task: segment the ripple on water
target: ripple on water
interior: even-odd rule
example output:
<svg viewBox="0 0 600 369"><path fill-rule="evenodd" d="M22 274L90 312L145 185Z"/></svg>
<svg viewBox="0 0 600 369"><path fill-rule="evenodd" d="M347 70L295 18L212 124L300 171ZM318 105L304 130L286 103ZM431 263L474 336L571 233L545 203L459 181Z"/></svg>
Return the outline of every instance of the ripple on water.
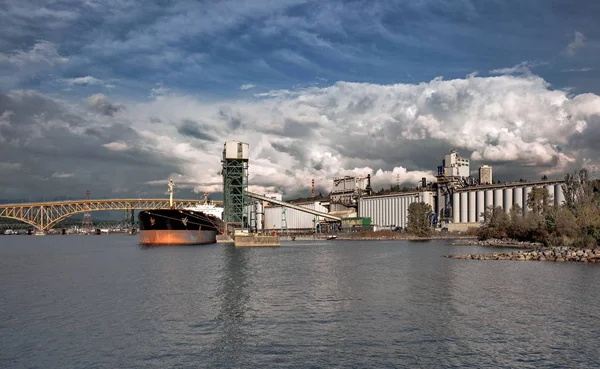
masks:
<svg viewBox="0 0 600 369"><path fill-rule="evenodd" d="M0 367L89 368L140 367L224 367L231 368L272 367L391 367L598 368L600 364L595 347L600 331L600 295L596 292L600 266L526 262L478 262L440 258L454 251L448 242L318 242L286 243L275 249L241 249L220 245L200 247L140 249L133 237L106 236L98 237L7 237L0 240ZM491 250L472 246L468 252L483 253Z"/></svg>

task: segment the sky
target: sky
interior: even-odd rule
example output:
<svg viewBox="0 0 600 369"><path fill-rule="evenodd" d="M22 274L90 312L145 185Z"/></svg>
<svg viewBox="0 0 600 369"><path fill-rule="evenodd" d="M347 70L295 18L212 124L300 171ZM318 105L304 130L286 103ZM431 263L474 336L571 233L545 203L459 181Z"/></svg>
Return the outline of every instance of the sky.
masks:
<svg viewBox="0 0 600 369"><path fill-rule="evenodd" d="M283 193L286 198L310 195L312 178L319 193L328 194L335 176L372 174L375 189L397 184L413 186L424 176L432 181L444 155L453 148L470 160L474 177L480 164L493 165L496 180L562 178L565 173L584 167L594 173L598 162L600 130L600 2L593 0L451 0L326 0L188 1L164 0L0 0L0 200L9 201L28 199L82 198L88 189L92 198L164 197L169 177L176 182L176 198L196 198L207 190L217 199L222 188L220 172L223 142L237 140L250 143L249 183L251 191Z"/></svg>

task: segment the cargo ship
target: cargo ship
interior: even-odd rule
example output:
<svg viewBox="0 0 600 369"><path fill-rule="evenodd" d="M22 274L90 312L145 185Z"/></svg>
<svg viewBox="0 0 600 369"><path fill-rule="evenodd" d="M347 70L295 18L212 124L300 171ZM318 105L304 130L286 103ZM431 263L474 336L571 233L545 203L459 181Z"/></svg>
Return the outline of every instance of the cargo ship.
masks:
<svg viewBox="0 0 600 369"><path fill-rule="evenodd" d="M169 182L170 204L170 209L164 209L141 211L138 216L140 230L139 235L140 244L148 246L161 245L192 245L211 244L216 243L216 237L222 227L222 220L217 216L218 212L212 211L202 211L206 206L206 209L212 209L216 206L207 203L206 196L204 205L199 205L193 208L183 209L175 209L173 205L173 188L174 184L171 179Z"/></svg>

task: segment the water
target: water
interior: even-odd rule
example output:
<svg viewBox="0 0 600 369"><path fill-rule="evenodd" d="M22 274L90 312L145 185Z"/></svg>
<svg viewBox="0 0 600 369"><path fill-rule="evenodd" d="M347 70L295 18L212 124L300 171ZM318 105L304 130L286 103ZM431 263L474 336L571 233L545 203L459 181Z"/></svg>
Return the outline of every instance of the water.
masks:
<svg viewBox="0 0 600 369"><path fill-rule="evenodd" d="M529 368L600 367L597 339L600 335L600 265L537 262L452 260L439 257L443 254L489 252L494 250L472 247L452 247L445 241L414 243L403 241L356 242L336 241L284 243L281 248L236 248L220 245L142 249L133 236L0 236L0 368L187 368L208 367L231 368L321 368L338 367L377 368L395 367L454 368Z"/></svg>

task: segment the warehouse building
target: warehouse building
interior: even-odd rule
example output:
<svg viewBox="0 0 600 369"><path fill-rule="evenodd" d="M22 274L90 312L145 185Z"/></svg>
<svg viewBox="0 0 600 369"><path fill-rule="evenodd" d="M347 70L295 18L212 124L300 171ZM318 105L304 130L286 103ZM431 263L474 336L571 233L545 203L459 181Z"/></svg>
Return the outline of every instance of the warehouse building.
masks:
<svg viewBox="0 0 600 369"><path fill-rule="evenodd" d="M372 224L383 229L394 229L399 228L404 230L407 226L408 208L412 202L423 202L429 204L434 210L435 206L434 191L419 191L421 192L397 193L385 195L363 197L359 199L358 216L364 218L371 218Z"/></svg>

